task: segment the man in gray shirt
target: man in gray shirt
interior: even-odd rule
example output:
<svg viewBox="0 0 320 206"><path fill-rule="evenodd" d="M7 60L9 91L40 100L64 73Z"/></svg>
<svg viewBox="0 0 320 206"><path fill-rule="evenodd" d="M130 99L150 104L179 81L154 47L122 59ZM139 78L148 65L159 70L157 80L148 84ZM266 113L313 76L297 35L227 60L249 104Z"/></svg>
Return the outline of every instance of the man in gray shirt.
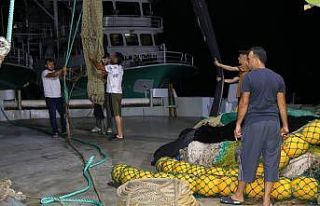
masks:
<svg viewBox="0 0 320 206"><path fill-rule="evenodd" d="M244 78L241 90L241 95L236 126L234 133L235 137L243 139L240 161L239 172L239 184L236 192L232 197L221 198L222 203L238 205L244 202L244 192L246 184L254 181L256 177L256 171L260 157L262 154L264 167L265 192L263 204L265 206L271 205L271 201L270 196L274 182L279 180L278 168L279 164L282 140L280 139L289 133L288 127L286 101L285 100L285 83L280 75L265 67L267 59L266 51L260 47L254 47L249 50L248 61L249 67L251 70ZM282 125L280 128L279 114Z"/></svg>

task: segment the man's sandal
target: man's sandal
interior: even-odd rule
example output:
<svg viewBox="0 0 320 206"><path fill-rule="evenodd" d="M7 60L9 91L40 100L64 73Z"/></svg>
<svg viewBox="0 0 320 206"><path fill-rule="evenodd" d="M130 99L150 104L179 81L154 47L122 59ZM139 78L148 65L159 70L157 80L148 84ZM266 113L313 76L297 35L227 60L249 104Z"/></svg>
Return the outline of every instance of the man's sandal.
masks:
<svg viewBox="0 0 320 206"><path fill-rule="evenodd" d="M236 200L235 200L230 197L222 197L220 200L220 202L224 204L237 205L241 205L243 202Z"/></svg>

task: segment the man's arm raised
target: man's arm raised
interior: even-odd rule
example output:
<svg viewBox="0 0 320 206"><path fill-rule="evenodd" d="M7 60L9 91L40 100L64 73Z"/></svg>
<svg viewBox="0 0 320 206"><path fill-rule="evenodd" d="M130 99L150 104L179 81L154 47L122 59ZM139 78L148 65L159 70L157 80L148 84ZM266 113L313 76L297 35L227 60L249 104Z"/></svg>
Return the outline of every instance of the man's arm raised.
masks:
<svg viewBox="0 0 320 206"><path fill-rule="evenodd" d="M49 73L44 77L49 78L54 78L62 76L66 74L68 69L66 68L68 67L63 67L62 69Z"/></svg>

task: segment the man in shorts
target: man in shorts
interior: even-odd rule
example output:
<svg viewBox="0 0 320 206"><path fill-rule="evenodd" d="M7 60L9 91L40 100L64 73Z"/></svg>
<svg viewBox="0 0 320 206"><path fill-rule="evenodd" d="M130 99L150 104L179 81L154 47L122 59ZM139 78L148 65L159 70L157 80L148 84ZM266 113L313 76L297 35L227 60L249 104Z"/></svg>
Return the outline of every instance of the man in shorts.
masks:
<svg viewBox="0 0 320 206"><path fill-rule="evenodd" d="M107 107L111 106L112 110L112 113L115 120L117 133L114 137L114 139L118 140L122 140L124 139L123 122L121 112L122 90L122 82L123 72L124 74L123 68L121 64L123 60L123 55L120 53L116 52L111 56L111 60L109 64L105 66L105 70L107 73L107 84L106 88L107 96L106 102L107 100Z"/></svg>

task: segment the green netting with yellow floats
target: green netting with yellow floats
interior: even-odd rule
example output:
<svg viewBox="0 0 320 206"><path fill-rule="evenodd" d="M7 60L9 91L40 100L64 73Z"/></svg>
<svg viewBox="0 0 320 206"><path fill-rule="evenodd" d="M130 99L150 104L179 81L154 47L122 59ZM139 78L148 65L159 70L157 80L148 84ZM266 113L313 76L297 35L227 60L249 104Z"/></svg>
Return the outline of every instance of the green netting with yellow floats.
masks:
<svg viewBox="0 0 320 206"><path fill-rule="evenodd" d="M215 160L212 165L208 167L166 157L159 159L156 164L156 172L143 170L124 164L119 164L114 166L112 172L112 179L115 183L122 184L134 179L155 178L161 178L178 179L186 182L194 193L207 197L215 197L228 196L236 191L238 182L238 167L234 158L237 142L231 143L229 142L223 152L219 156L219 161ZM271 196L276 200L286 200L294 198L306 201L312 201L316 200L319 194L320 166L320 120L318 119L309 123L302 128L290 134L283 142L279 167L281 179L274 184L273 190ZM245 193L249 198L262 199L264 192L264 169L261 161L258 166L256 175L257 179L246 186Z"/></svg>

